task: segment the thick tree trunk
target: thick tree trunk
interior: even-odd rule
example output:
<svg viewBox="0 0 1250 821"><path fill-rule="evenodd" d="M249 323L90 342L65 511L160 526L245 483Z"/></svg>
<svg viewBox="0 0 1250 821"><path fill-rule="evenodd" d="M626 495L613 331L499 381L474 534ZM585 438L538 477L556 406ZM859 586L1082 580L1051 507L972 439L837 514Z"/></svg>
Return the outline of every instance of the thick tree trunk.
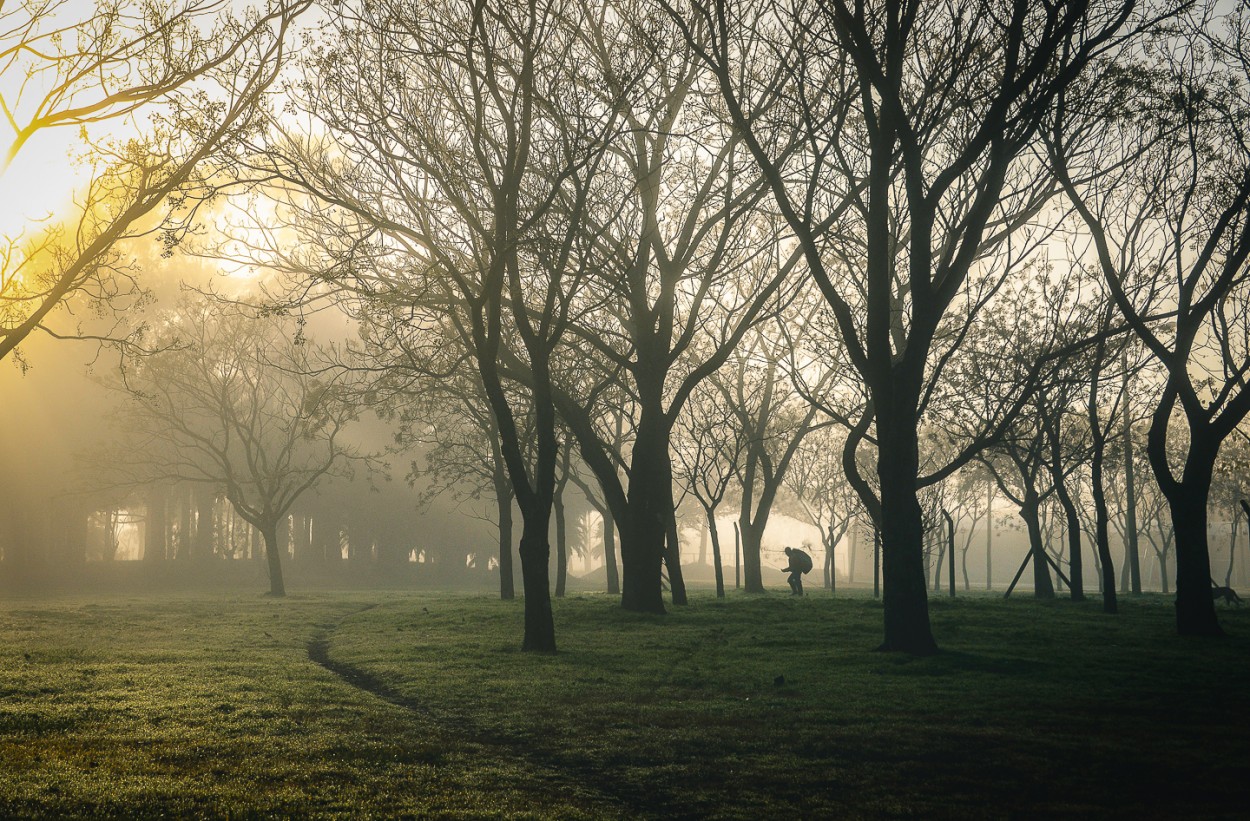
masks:
<svg viewBox="0 0 1250 821"><path fill-rule="evenodd" d="M1041 532L1039 509L1039 501L1035 493L1030 492L1026 496L1025 502L1020 509L1020 514L1026 525L1032 556L1032 561L1035 599L1055 599L1055 590L1045 552L1045 547Z"/></svg>
<svg viewBox="0 0 1250 821"><path fill-rule="evenodd" d="M765 593L762 578L762 535L751 521L749 514L744 514L739 520L739 531L741 535L741 558L743 587L747 593Z"/></svg>
<svg viewBox="0 0 1250 821"><path fill-rule="evenodd" d="M286 596L281 563L281 548L279 541L277 521L267 523L261 527L260 531L264 541L270 585L269 595L276 597Z"/></svg>
<svg viewBox="0 0 1250 821"><path fill-rule="evenodd" d="M878 417L879 444L878 476L881 495L881 573L883 583L884 639L878 649L922 655L935 653L937 649L929 619L923 557L924 532L921 507L916 494L918 458L915 418L913 413L910 418L883 425L882 415Z"/></svg>
<svg viewBox="0 0 1250 821"><path fill-rule="evenodd" d="M1217 621L1211 589L1211 574L1207 528L1207 503L1209 494L1210 474L1197 469L1191 472L1192 458L1186 468L1185 479L1165 492L1173 520L1176 539L1177 566L1176 581L1176 609L1178 634L1194 636L1223 636L1224 632Z"/></svg>
<svg viewBox="0 0 1250 821"><path fill-rule="evenodd" d="M630 611L662 614L666 612L662 596L661 570L666 550L667 525L671 517L671 472L669 468L667 431L653 413L644 412L639 421L632 454L626 520L621 523L622 581L622 607Z"/></svg>
<svg viewBox="0 0 1250 821"><path fill-rule="evenodd" d="M519 550L524 592L524 635L522 650L547 653L556 652L549 577L550 547L548 537L548 521L538 510L532 516L523 516L523 529Z"/></svg>
<svg viewBox="0 0 1250 821"><path fill-rule="evenodd" d="M706 515L711 543L716 587L717 598L725 599L725 589L718 530L715 517L715 509L706 510Z"/></svg>

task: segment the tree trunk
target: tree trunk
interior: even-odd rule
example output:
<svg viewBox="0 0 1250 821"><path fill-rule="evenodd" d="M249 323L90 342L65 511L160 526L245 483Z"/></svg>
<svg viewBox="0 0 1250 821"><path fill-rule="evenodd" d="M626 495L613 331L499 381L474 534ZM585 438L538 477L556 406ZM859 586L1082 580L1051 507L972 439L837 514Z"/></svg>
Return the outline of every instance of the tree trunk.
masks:
<svg viewBox="0 0 1250 821"><path fill-rule="evenodd" d="M620 595L620 581L616 556L615 521L610 511L602 511L603 529L603 542L608 593L614 595Z"/></svg>
<svg viewBox="0 0 1250 821"><path fill-rule="evenodd" d="M1055 590L1050 574L1050 568L1045 556L1045 546L1042 538L1039 511L1039 502L1035 493L1030 491L1026 496L1025 503L1021 506L1020 515L1026 524L1032 556L1032 561L1035 599L1055 599Z"/></svg>
<svg viewBox="0 0 1250 821"><path fill-rule="evenodd" d="M688 604L681 564L679 534L674 510L668 519L666 530L666 548L664 556L665 565L668 571L672 603L678 606L683 606Z"/></svg>
<svg viewBox="0 0 1250 821"><path fill-rule="evenodd" d="M836 546L836 540L832 525L831 523L825 532L823 541L825 542L826 554L826 565L829 581L828 588L832 595L836 595L836 558L835 554Z"/></svg>
<svg viewBox="0 0 1250 821"><path fill-rule="evenodd" d="M936 653L937 647L930 627L922 550L924 532L921 507L916 494L916 479L918 464L918 445L914 416L899 412L894 424L881 424L892 420L878 417L879 449L878 471L881 493L881 574L883 585L884 623L884 640L878 649L921 655Z"/></svg>
<svg viewBox="0 0 1250 821"><path fill-rule="evenodd" d="M880 598L880 551L881 543L880 530L874 524L873 567L874 567L873 584L873 592L874 598Z"/></svg>
<svg viewBox="0 0 1250 821"><path fill-rule="evenodd" d="M858 551L859 531L859 527L853 523L850 528L850 539L848 549L848 562L847 566L848 572L848 583L853 583L855 570L856 559L856 555Z"/></svg>
<svg viewBox="0 0 1250 821"><path fill-rule="evenodd" d="M555 520L556 542L556 579L555 594L557 598L565 597L568 571L567 539L567 526L565 518L565 510L563 501L562 484L558 483L553 499L553 511Z"/></svg>
<svg viewBox="0 0 1250 821"><path fill-rule="evenodd" d="M828 539L822 531L822 541L825 551L825 556L823 564L823 587L827 590L833 590L833 582L831 574L833 561L832 550L828 543Z"/></svg>
<svg viewBox="0 0 1250 821"><path fill-rule="evenodd" d="M1229 550L1229 559L1224 580L1224 587L1231 587L1231 581L1234 570L1234 561L1238 537L1240 510L1235 505L1232 510L1232 517L1230 527Z"/></svg>
<svg viewBox="0 0 1250 821"><path fill-rule="evenodd" d="M986 527L986 590L992 590L992 559L993 527L994 525L992 508L994 499L994 490L993 483L988 483L989 488L987 494Z"/></svg>
<svg viewBox="0 0 1250 821"><path fill-rule="evenodd" d="M1177 481L1172 472L1167 451L1169 422L1175 403L1175 391L1165 387L1165 393L1155 410L1149 432L1147 453L1153 473L1170 509L1177 552L1176 597L1177 631L1182 636L1223 636L1224 632L1217 621L1211 589L1212 582L1207 529L1207 509L1213 473L1221 442L1217 435L1209 432L1204 419L1197 424L1190 418L1188 449L1181 481Z"/></svg>
<svg viewBox="0 0 1250 821"><path fill-rule="evenodd" d="M285 593L281 562L281 548L278 535L277 520L267 522L261 526L260 531L264 541L270 585L269 595L275 597L284 597Z"/></svg>
<svg viewBox="0 0 1250 821"><path fill-rule="evenodd" d="M970 591L970 581L968 572L967 559L972 539L974 534L975 522L969 523L969 531L962 550L960 554L960 563L963 582L963 587L966 592Z"/></svg>
<svg viewBox="0 0 1250 821"><path fill-rule="evenodd" d="M1106 500L1103 476L1104 442L1101 437L1096 440L1091 460L1091 494L1095 510L1095 539L1101 572L1101 589L1103 600L1103 612L1110 614L1118 613L1118 606L1114 563L1110 553L1109 540L1109 515Z"/></svg>
<svg viewBox="0 0 1250 821"><path fill-rule="evenodd" d="M740 569L741 565L741 542L740 525L735 520L734 524L735 546L735 589L741 589Z"/></svg>
<svg viewBox="0 0 1250 821"><path fill-rule="evenodd" d="M1070 596L1073 601L1083 601L1085 597L1083 589L1083 565L1081 551L1081 533L1079 516L1075 505L1067 487L1063 466L1063 456L1059 414L1055 412L1046 429L1051 455L1049 462L1052 480L1057 498L1065 516L1065 528L1068 545Z"/></svg>
<svg viewBox="0 0 1250 821"><path fill-rule="evenodd" d="M1207 540L1207 503L1210 482L1209 473L1205 476L1192 474L1187 463L1184 481L1164 491L1172 516L1176 538L1177 565L1176 584L1176 602L1177 628L1180 635L1201 636L1223 636L1224 632L1217 622L1211 588L1211 572Z"/></svg>
<svg viewBox="0 0 1250 821"><path fill-rule="evenodd" d="M666 612L662 596L661 569L666 551L667 526L671 517L671 474L667 451L668 441L667 431L655 414L643 412L639 421L632 454L625 522L621 522L622 580L622 607L629 611L662 614Z"/></svg>
<svg viewBox="0 0 1250 821"><path fill-rule="evenodd" d="M1125 519L1125 544L1128 575L1131 592L1135 595L1141 595L1140 559L1136 510L1134 451L1132 439L1131 419L1128 384L1127 351L1124 355L1124 382L1122 387L1125 403L1122 428L1124 443Z"/></svg>
<svg viewBox="0 0 1250 821"><path fill-rule="evenodd" d="M956 596L955 579L955 563L954 559L955 547L955 529L953 520L949 513L943 508L942 514L946 521L948 530L947 537L948 569L949 596L953 598Z"/></svg>
<svg viewBox="0 0 1250 821"><path fill-rule="evenodd" d="M716 594L719 599L725 598L724 580L719 539L714 509L707 509L706 515L711 543L716 585Z"/></svg>
<svg viewBox="0 0 1250 821"><path fill-rule="evenodd" d="M500 599L511 600L515 598L515 586L513 552L512 546L513 526L512 496L511 487L504 476L496 476L495 489L497 504L498 536L498 560L500 576Z"/></svg>
<svg viewBox="0 0 1250 821"><path fill-rule="evenodd" d="M706 529L700 528L699 550L697 562L701 566L707 564L708 554L709 534Z"/></svg>
<svg viewBox="0 0 1250 821"><path fill-rule="evenodd" d="M741 535L741 556L743 587L747 593L765 593L762 578L762 533L757 531L748 514L744 514L739 520L739 531Z"/></svg>
<svg viewBox="0 0 1250 821"><path fill-rule="evenodd" d="M1085 597L1083 589L1083 570L1080 521L1078 512L1061 479L1057 477L1056 493L1065 516L1069 557L1069 570L1070 592L1072 601L1084 601Z"/></svg>
<svg viewBox="0 0 1250 821"><path fill-rule="evenodd" d="M524 592L524 635L522 650L549 653L556 652L554 625L551 606L549 573L550 551L548 536L548 523L538 510L532 515L523 517L523 529L519 550Z"/></svg>

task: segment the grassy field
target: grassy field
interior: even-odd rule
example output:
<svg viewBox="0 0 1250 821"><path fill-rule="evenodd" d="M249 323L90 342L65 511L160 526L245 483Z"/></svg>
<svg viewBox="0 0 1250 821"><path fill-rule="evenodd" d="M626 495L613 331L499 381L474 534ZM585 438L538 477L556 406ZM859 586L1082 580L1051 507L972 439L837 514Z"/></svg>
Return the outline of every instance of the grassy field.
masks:
<svg viewBox="0 0 1250 821"><path fill-rule="evenodd" d="M975 597L933 601L932 616L943 654L925 660L873 653L881 622L880 604L866 598L702 597L662 618L625 614L609 597L582 593L555 604L560 654L539 658L519 653L520 606L480 596L355 592L266 599L250 594L8 600L0 606L0 816L155 817L159 816L714 817L1250 817L1250 609L1221 611L1230 639L1194 641L1174 637L1170 600L1149 596L1125 603L1120 617L1104 617L1096 605Z"/></svg>

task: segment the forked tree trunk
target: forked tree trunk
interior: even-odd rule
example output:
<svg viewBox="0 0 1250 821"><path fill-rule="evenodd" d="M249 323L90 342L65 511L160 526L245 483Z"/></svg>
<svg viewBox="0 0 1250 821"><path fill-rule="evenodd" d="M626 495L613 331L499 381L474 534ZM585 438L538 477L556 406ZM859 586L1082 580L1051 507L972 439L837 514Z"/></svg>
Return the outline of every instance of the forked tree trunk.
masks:
<svg viewBox="0 0 1250 821"><path fill-rule="evenodd" d="M711 543L716 587L717 598L725 599L725 590L719 538L715 515L715 509L706 509L706 515Z"/></svg>
<svg viewBox="0 0 1250 821"><path fill-rule="evenodd" d="M1199 477L1192 482L1187 470L1186 481L1177 485L1175 490L1167 496L1175 529L1177 558L1176 595L1177 630L1181 635L1202 636L1222 636L1224 632L1217 622L1211 588L1211 571L1207 541L1207 493L1209 480L1203 488Z"/></svg>
<svg viewBox="0 0 1250 821"><path fill-rule="evenodd" d="M1029 492L1020 510L1020 515L1025 522L1029 539L1032 561L1035 599L1055 599L1055 590L1046 556L1041 530L1038 500L1035 493Z"/></svg>
<svg viewBox="0 0 1250 821"><path fill-rule="evenodd" d="M1056 487L1059 501L1064 513L1069 556L1069 576L1071 596L1072 601L1084 601L1085 597L1083 589L1083 570L1080 520L1076 507L1061 480L1057 479L1059 483Z"/></svg>

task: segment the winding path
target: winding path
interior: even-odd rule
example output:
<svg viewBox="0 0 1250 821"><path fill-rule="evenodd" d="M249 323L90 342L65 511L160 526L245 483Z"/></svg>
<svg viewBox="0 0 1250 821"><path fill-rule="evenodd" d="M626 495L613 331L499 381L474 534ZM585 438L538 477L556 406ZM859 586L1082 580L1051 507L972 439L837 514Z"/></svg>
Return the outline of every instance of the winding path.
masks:
<svg viewBox="0 0 1250 821"><path fill-rule="evenodd" d="M551 752L534 747L527 741L483 728L466 717L440 714L418 699L398 692L369 671L333 659L330 654L331 638L340 625L348 619L379 606L371 604L345 614L334 624L322 626L307 645L308 658L349 685L403 709L417 714L436 725L448 735L491 750L501 759L523 762L537 770L551 773L555 779L566 784L571 794L580 792L601 811L613 812L624 817L656 816L682 817L680 807L673 807L653 790L645 792L613 777L612 773L590 763L572 763Z"/></svg>

